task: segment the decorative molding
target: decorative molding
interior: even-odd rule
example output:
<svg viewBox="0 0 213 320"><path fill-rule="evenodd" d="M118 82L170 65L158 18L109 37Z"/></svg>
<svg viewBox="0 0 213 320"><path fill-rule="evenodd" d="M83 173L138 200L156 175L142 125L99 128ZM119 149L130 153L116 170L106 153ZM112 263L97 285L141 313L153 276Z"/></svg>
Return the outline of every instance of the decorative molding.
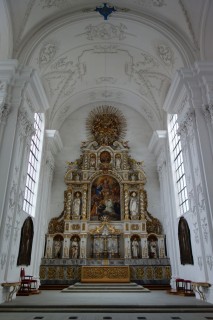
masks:
<svg viewBox="0 0 213 320"><path fill-rule="evenodd" d="M194 227L193 231L194 233L195 241L198 245L199 241L199 234L198 223L196 222L192 224L194 225Z"/></svg>
<svg viewBox="0 0 213 320"><path fill-rule="evenodd" d="M0 92L5 92L7 89L7 82L5 81L1 81L0 79Z"/></svg>
<svg viewBox="0 0 213 320"><path fill-rule="evenodd" d="M116 79L113 77L109 77L103 76L96 79L96 81L97 84L105 83L114 84L116 83Z"/></svg>
<svg viewBox="0 0 213 320"><path fill-rule="evenodd" d="M183 150L186 144L186 140L190 137L193 138L195 133L194 130L194 124L195 114L194 110L191 110L187 112L186 113L183 118L183 119L180 120L180 117L178 117L178 121L179 127L177 133L180 135L181 139L182 146Z"/></svg>
<svg viewBox="0 0 213 320"><path fill-rule="evenodd" d="M13 253L10 257L10 268L12 269L15 263L15 256Z"/></svg>
<svg viewBox="0 0 213 320"><path fill-rule="evenodd" d="M39 65L42 66L49 64L53 59L56 53L57 49L56 44L54 43L48 42L50 43L45 43L41 49L39 53L39 59L38 57Z"/></svg>
<svg viewBox="0 0 213 320"><path fill-rule="evenodd" d="M9 238L12 226L12 216L11 218L8 214L7 218L7 222L5 224L5 236L6 242Z"/></svg>
<svg viewBox="0 0 213 320"><path fill-rule="evenodd" d="M186 21L188 28L189 31L191 35L193 41L196 48L196 49L200 50L199 49L198 43L195 37L194 31L192 25L189 15L184 5L183 0L179 0L179 4L180 6Z"/></svg>
<svg viewBox="0 0 213 320"><path fill-rule="evenodd" d="M173 66L174 62L174 54L172 50L168 45L162 44L158 44L157 47L157 53L159 57L163 62L166 66Z"/></svg>
<svg viewBox="0 0 213 320"><path fill-rule="evenodd" d="M211 123L213 126L213 105L204 105L202 108L203 114L205 119L207 123Z"/></svg>
<svg viewBox="0 0 213 320"><path fill-rule="evenodd" d="M55 161L53 156L51 152L47 152L46 159L46 165L50 171L51 172L53 173L55 166Z"/></svg>
<svg viewBox="0 0 213 320"><path fill-rule="evenodd" d="M102 44L97 44L99 45L94 45L94 50L93 48L94 53L98 53L96 54L103 53L117 53L119 49L118 50L118 45L116 44L106 44L108 45Z"/></svg>
<svg viewBox="0 0 213 320"><path fill-rule="evenodd" d="M210 270L212 270L213 266L213 256L209 255L210 256L206 256L206 260L207 264L208 265Z"/></svg>
<svg viewBox="0 0 213 320"><path fill-rule="evenodd" d="M42 9L47 8L53 8L51 7L61 8L69 4L68 0L40 0L40 7L41 5Z"/></svg>
<svg viewBox="0 0 213 320"><path fill-rule="evenodd" d="M85 29L86 30L85 34L87 35L87 39L90 40L95 40L99 39L104 40L110 40L112 39L123 40L126 38L127 32L126 34L127 27L122 23L116 26L111 23L108 23L104 22L106 23L101 23L96 26L91 25L93 24L88 25Z"/></svg>
<svg viewBox="0 0 213 320"><path fill-rule="evenodd" d="M8 116L10 112L11 108L9 105L5 104L1 106L0 104L0 124L2 123L6 123Z"/></svg>
<svg viewBox="0 0 213 320"><path fill-rule="evenodd" d="M4 266L6 263L6 257L7 257L6 253L2 253L1 256L0 262L1 266L2 271L4 267Z"/></svg>
<svg viewBox="0 0 213 320"><path fill-rule="evenodd" d="M203 218L201 218L201 225L203 233L204 238L207 243L208 241L208 236L209 234L208 229L208 225L207 218L205 217Z"/></svg>
<svg viewBox="0 0 213 320"><path fill-rule="evenodd" d="M9 208L14 208L15 206L15 200L17 189L17 184L13 181L11 189L9 195Z"/></svg>
<svg viewBox="0 0 213 320"><path fill-rule="evenodd" d="M201 256L199 257L197 257L198 265L200 269L201 271L203 266L203 261Z"/></svg>
<svg viewBox="0 0 213 320"><path fill-rule="evenodd" d="M167 5L165 1L166 0L135 0L136 3L142 6L153 7L159 7L159 8Z"/></svg>
<svg viewBox="0 0 213 320"><path fill-rule="evenodd" d="M30 141L32 136L35 132L34 125L34 121L29 119L29 115L27 111L22 108L23 109L19 110L18 117L18 127L20 131L20 133L22 137L26 137L30 139Z"/></svg>

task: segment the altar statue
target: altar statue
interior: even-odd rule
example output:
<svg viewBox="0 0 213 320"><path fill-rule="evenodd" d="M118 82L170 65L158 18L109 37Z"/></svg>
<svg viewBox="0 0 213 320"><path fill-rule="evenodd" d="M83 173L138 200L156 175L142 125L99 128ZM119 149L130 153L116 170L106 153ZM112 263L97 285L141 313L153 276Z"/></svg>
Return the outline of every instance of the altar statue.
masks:
<svg viewBox="0 0 213 320"><path fill-rule="evenodd" d="M75 195L75 197L73 201L73 215L75 216L79 216L80 214L81 201L80 194L78 191Z"/></svg>
<svg viewBox="0 0 213 320"><path fill-rule="evenodd" d="M78 243L77 238L74 238L71 245L71 255L72 259L77 259L78 257L78 248L79 250L78 245Z"/></svg>
<svg viewBox="0 0 213 320"><path fill-rule="evenodd" d="M139 245L137 240L136 239L135 237L132 242L132 254L133 258L138 258L139 252Z"/></svg>
<svg viewBox="0 0 213 320"><path fill-rule="evenodd" d="M130 210L131 217L134 217L138 215L138 201L136 192L132 192L130 200L129 208Z"/></svg>

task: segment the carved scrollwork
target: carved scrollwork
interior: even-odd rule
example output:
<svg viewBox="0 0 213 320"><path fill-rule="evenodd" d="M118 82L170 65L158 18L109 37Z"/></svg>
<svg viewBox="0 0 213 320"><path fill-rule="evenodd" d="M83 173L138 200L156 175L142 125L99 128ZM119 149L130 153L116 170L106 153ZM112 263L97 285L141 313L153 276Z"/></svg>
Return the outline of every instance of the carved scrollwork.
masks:
<svg viewBox="0 0 213 320"><path fill-rule="evenodd" d="M63 221L64 210L58 218L52 218L49 223L48 230L48 232L49 234L62 233L64 232L64 219Z"/></svg>

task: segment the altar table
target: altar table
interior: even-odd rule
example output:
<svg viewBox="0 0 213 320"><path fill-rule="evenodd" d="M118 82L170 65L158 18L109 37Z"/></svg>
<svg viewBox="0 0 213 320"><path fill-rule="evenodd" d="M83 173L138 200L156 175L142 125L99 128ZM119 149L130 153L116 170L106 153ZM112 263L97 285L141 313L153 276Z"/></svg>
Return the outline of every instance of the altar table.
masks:
<svg viewBox="0 0 213 320"><path fill-rule="evenodd" d="M130 270L129 266L82 266L81 269L81 282L94 283L129 283L130 281Z"/></svg>

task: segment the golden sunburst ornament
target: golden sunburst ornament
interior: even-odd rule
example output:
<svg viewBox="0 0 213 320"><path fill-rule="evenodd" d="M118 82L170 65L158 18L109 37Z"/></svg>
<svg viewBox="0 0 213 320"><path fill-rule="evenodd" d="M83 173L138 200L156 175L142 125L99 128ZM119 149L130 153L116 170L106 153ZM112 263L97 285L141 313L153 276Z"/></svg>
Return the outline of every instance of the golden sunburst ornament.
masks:
<svg viewBox="0 0 213 320"><path fill-rule="evenodd" d="M121 111L111 106L100 106L90 112L86 122L86 127L88 134L90 140L95 140L100 145L112 145L114 141L122 140L125 135L127 127L127 122Z"/></svg>

